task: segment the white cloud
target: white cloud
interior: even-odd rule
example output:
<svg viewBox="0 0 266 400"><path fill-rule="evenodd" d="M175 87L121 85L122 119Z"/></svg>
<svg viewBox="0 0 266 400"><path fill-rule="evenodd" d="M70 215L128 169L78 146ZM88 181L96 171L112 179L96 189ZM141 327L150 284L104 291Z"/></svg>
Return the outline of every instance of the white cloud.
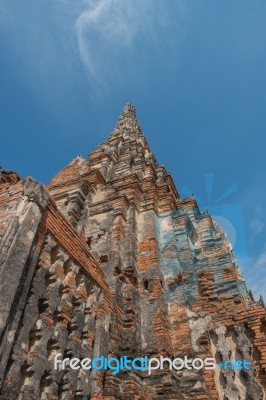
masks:
<svg viewBox="0 0 266 400"><path fill-rule="evenodd" d="M122 75L133 64L135 69L142 69L145 61L145 51L141 51L137 46L144 46L150 56L152 46L161 52L161 56L164 56L163 48L171 43L172 53L178 46L178 35L173 35L173 30L178 30L180 26L180 21L184 19L185 13L185 9L183 0L177 1L175 8L171 5L163 0L136 0L132 1L118 0L87 0L82 3L86 6L80 14L76 22L76 29L80 56L90 77L95 79L98 83L104 80L110 73L117 77ZM138 37L142 40L138 42ZM135 56L138 51L138 57Z"/></svg>
<svg viewBox="0 0 266 400"><path fill-rule="evenodd" d="M255 214L253 218L250 223L251 233L250 243L252 244L257 236L261 233L264 228L265 225L263 221L262 220L263 216L262 214L262 210L260 206L257 206L255 210Z"/></svg>
<svg viewBox="0 0 266 400"><path fill-rule="evenodd" d="M9 21L11 17L10 13L8 9L5 4L6 3L0 2L0 25L3 25Z"/></svg>
<svg viewBox="0 0 266 400"><path fill-rule="evenodd" d="M72 82L82 82L83 74L80 63L84 66L87 77L87 83L97 90L91 93L92 97L106 87L128 87L132 84L137 85L146 85L148 79L153 76L171 81L176 71L176 54L179 50L187 18L187 8L184 0L177 0L173 2L168 2L164 0L74 0L57 0L53 2L45 2L37 6L35 0L28 0L26 4L18 1L14 2L4 0L0 5L0 24L6 32L10 47L16 54L17 62L27 81L32 83L32 87L40 97L45 96L54 96L59 104L61 93L66 93Z"/></svg>
<svg viewBox="0 0 266 400"><path fill-rule="evenodd" d="M266 302L266 243L260 253L256 259L250 259L246 264L243 272L245 276L248 289L251 289L255 299L258 299L261 294Z"/></svg>

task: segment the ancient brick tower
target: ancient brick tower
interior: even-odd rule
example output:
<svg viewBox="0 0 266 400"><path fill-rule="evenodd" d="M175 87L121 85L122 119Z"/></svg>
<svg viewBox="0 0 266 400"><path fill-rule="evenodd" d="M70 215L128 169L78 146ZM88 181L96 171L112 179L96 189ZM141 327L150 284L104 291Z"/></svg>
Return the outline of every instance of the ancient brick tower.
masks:
<svg viewBox="0 0 266 400"><path fill-rule="evenodd" d="M47 188L30 178L22 180L14 173L0 173L0 184L0 399L10 400L81 399L135 400L160 399L214 400L263 399L266 382L265 309L262 300L256 303L248 292L224 232L207 213L201 215L194 197L180 199L170 174L158 164L149 147L137 121L134 106L127 105L110 137L86 159L79 156L57 175ZM145 371L124 370L113 376L112 371L57 370L53 369L53 359L58 352L67 357L127 356L132 358L146 355L156 357L214 357L218 363L230 360L244 359L250 362L250 370L226 369L217 367L213 370L156 370L151 376Z"/></svg>

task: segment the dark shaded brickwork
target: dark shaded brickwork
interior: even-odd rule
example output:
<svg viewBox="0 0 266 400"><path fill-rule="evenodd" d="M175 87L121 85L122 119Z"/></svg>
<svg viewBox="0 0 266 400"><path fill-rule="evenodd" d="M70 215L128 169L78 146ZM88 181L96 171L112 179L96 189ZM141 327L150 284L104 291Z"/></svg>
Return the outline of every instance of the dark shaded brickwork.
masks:
<svg viewBox="0 0 266 400"><path fill-rule="evenodd" d="M136 118L135 109L130 103L125 108L115 128L106 141L86 159L78 156L45 187L32 179L20 180L15 173L1 172L0 177L0 358L0 399L39 400L80 399L133 400L161 399L212 400L263 399L266 382L265 309L262 300L256 302L248 292L226 236L210 215L199 211L196 201L193 197L181 199L175 187L172 177L157 162L149 147ZM230 359L245 359L251 363L250 371L217 369L213 370L156 370L150 377L146 371L122 371L115 375L111 371L53 370L53 358L58 352L67 357L137 357L146 355L154 357L214 357L218 363Z"/></svg>

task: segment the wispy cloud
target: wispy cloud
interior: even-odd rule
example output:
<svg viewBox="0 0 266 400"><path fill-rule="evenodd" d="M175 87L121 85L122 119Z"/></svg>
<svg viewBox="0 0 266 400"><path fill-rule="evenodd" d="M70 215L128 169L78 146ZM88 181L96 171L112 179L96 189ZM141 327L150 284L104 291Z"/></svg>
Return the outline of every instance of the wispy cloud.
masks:
<svg viewBox="0 0 266 400"><path fill-rule="evenodd" d="M8 8L7 8L5 3L1 2L0 3L0 25L2 25L6 23L10 18L10 14Z"/></svg>
<svg viewBox="0 0 266 400"><path fill-rule="evenodd" d="M168 2L164 0L136 0L132 1L118 0L56 0L52 2L43 3L37 6L35 0L29 0L25 3L4 1L0 3L0 27L6 30L8 41L17 54L19 64L39 96L48 93L58 97L60 93L65 92L72 82L82 81L84 75L81 66L86 70L87 83L98 92L104 88L125 87L125 83L135 85L144 85L149 78L153 76L171 80L175 72L176 54L179 50L179 46L187 15L185 0L177 0L173 2Z"/></svg>
<svg viewBox="0 0 266 400"><path fill-rule="evenodd" d="M121 77L128 68L133 65L136 71L142 69L145 62L145 46L149 53L149 58L155 50L160 48L161 56L164 56L164 48L168 46L170 41L172 46L172 51L177 48L178 42L178 36L172 35L171 31L180 29L180 21L185 17L185 8L183 0L178 0L175 7L171 6L163 0L153 1L155 0L136 0L133 2L121 0L87 0L83 2L84 8L77 19L76 24L76 29L80 56L90 77L95 79L98 83L103 81L110 73ZM135 58L137 51L139 56Z"/></svg>
<svg viewBox="0 0 266 400"><path fill-rule="evenodd" d="M248 289L251 289L255 298L258 299L261 294L266 301L266 242L261 251L256 259L250 259L245 268L244 274L247 280Z"/></svg>
<svg viewBox="0 0 266 400"><path fill-rule="evenodd" d="M260 206L256 206L254 216L250 223L251 235L250 239L250 243L252 244L257 236L263 231L265 225L263 221L263 216L262 209Z"/></svg>

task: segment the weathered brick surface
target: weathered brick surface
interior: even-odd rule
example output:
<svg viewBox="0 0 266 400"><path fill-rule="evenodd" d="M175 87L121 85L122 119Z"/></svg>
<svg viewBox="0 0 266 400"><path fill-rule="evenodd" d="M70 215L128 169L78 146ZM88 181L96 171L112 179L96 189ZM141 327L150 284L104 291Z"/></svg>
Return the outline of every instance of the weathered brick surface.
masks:
<svg viewBox="0 0 266 400"><path fill-rule="evenodd" d="M14 171L5 171L0 169L0 184L2 185L4 183L10 184L11 183L13 184L18 182L20 179L19 175Z"/></svg>
<svg viewBox="0 0 266 400"><path fill-rule="evenodd" d="M210 400L263 399L266 382L265 368L266 364L265 308L262 300L255 302L247 289L224 232L208 213L200 214L195 198L180 199L172 178L157 162L149 147L136 118L134 106L127 104L114 130L105 142L86 159L79 156L54 177L47 189L31 179L20 181L13 177L2 179L0 189L1 303L1 399L85 399L128 400L165 399ZM114 376L110 371L54 371L53 356L59 352L69 357L123 356L134 357L147 355L155 357L214 357L218 363L227 359L246 359L252 363L249 372L226 370L184 370L177 372L166 369L155 371L150 377L146 371L123 371Z"/></svg>

